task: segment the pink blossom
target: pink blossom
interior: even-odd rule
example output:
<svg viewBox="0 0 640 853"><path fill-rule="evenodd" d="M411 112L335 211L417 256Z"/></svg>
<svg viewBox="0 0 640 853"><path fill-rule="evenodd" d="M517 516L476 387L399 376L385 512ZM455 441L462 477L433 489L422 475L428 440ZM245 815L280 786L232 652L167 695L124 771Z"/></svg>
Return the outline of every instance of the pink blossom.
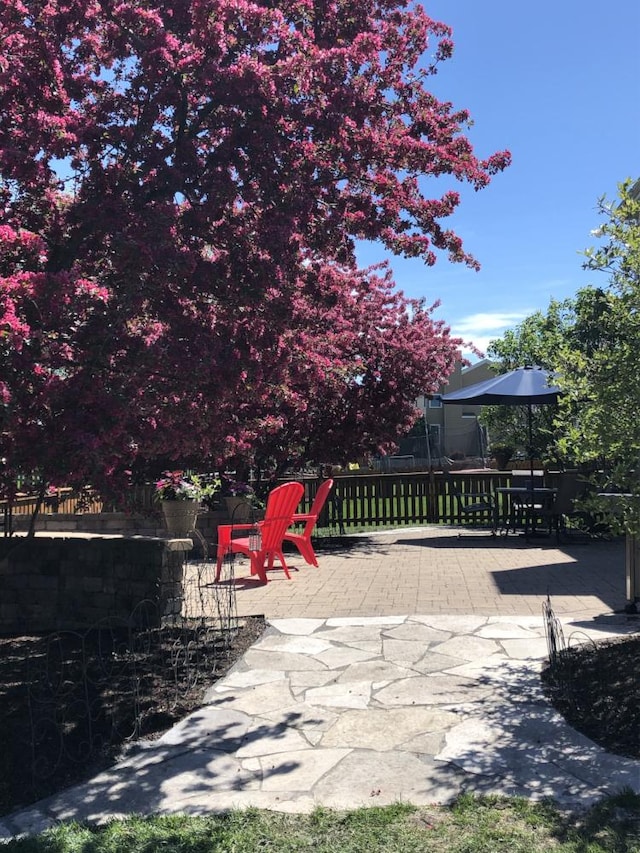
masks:
<svg viewBox="0 0 640 853"><path fill-rule="evenodd" d="M13 470L45 469L55 482L91 481L107 491L129 481L129 472L156 459L207 458L218 463L278 466L293 458L321 459L387 448L415 417L414 397L444 380L458 358L459 343L428 309L397 292L388 269L358 270L353 245L360 238L381 242L390 251L432 264L442 259L478 267L446 220L458 210L461 195L427 179L444 177L480 189L509 164L508 151L478 158L465 134L470 115L429 92L425 51L442 63L452 53L451 29L405 1L325 3L320 16L312 0L267 4L236 0L190 0L180 3L80 0L40 4L36 28L29 5L0 0L0 306L1 402L11 401L3 422L3 451Z"/></svg>

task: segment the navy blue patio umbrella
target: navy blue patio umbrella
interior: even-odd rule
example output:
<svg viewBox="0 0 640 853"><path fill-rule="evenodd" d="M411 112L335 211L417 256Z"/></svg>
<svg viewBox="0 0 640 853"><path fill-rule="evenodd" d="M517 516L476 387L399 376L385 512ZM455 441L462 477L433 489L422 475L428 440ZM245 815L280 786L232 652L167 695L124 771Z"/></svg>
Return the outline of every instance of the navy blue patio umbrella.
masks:
<svg viewBox="0 0 640 853"><path fill-rule="evenodd" d="M555 403L562 392L558 386L553 385L553 374L539 367L523 366L504 374L500 374L490 379L444 395L440 397L443 404L504 405L510 406L526 405L528 412L528 436L531 467L531 484L533 484L532 419L532 405Z"/></svg>

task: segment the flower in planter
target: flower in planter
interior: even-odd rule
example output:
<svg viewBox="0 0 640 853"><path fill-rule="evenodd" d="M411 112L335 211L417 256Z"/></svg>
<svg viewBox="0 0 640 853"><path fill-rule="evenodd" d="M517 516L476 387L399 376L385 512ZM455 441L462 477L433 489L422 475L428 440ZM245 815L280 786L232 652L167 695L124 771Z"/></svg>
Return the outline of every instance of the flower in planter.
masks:
<svg viewBox="0 0 640 853"><path fill-rule="evenodd" d="M199 475L189 474L177 469L177 471L164 471L161 479L156 482L155 498L159 500L177 501L184 500L194 500L201 501L211 493L213 487L209 485L204 485Z"/></svg>
<svg viewBox="0 0 640 853"><path fill-rule="evenodd" d="M58 489L55 485L48 485L44 494L44 505L49 508L53 509L54 512L57 512L60 504L60 493Z"/></svg>
<svg viewBox="0 0 640 853"><path fill-rule="evenodd" d="M253 487L248 484L243 482L225 478L221 479L221 488L222 496L227 497L247 497L255 494Z"/></svg>
<svg viewBox="0 0 640 853"><path fill-rule="evenodd" d="M244 482L222 477L220 483L220 492L222 497L238 497L242 498L248 503L257 508L264 508L265 504L256 494L255 489L250 485Z"/></svg>

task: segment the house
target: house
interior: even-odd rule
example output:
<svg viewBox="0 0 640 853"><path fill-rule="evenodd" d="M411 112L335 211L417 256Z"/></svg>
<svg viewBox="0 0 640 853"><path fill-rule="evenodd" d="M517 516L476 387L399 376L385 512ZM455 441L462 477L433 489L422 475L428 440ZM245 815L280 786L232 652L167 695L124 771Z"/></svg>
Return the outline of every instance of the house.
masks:
<svg viewBox="0 0 640 853"><path fill-rule="evenodd" d="M459 362L447 385L441 388L439 394L431 396L420 396L417 401L417 407L424 412L429 441L426 449L430 459L439 461L444 457L455 459L470 457L486 458L487 448L486 429L479 424L478 417L482 407L478 405L443 405L440 399L440 394L449 393L492 378L495 374L491 369L491 364L486 358L469 366L465 367Z"/></svg>

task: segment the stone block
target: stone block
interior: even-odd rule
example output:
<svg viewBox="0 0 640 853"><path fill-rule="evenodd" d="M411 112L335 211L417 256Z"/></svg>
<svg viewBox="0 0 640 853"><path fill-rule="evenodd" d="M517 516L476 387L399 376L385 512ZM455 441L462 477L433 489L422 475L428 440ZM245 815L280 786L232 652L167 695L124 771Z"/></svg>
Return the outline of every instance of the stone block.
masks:
<svg viewBox="0 0 640 853"><path fill-rule="evenodd" d="M7 590L12 589L17 592L23 590L27 590L30 586L30 574L25 569L3 579L3 596Z"/></svg>
<svg viewBox="0 0 640 853"><path fill-rule="evenodd" d="M33 573L28 578L28 585L31 590L42 590L57 591L59 586L59 580L57 576L52 576L44 574L37 574Z"/></svg>
<svg viewBox="0 0 640 853"><path fill-rule="evenodd" d="M182 611L184 600L180 597L178 598L167 598L162 604L162 616L179 616Z"/></svg>
<svg viewBox="0 0 640 853"><path fill-rule="evenodd" d="M68 521L60 521L56 520L55 526L55 530L59 530L61 533L71 533L75 532L78 528L77 522L72 520ZM47 530L50 529L45 525L44 529Z"/></svg>
<svg viewBox="0 0 640 853"><path fill-rule="evenodd" d="M114 597L108 593L102 592L98 592L91 597L91 604L100 611L108 613L113 609L114 601Z"/></svg>
<svg viewBox="0 0 640 853"><path fill-rule="evenodd" d="M83 591L93 593L103 592L105 587L102 577L95 577L87 576L81 579L81 587Z"/></svg>

